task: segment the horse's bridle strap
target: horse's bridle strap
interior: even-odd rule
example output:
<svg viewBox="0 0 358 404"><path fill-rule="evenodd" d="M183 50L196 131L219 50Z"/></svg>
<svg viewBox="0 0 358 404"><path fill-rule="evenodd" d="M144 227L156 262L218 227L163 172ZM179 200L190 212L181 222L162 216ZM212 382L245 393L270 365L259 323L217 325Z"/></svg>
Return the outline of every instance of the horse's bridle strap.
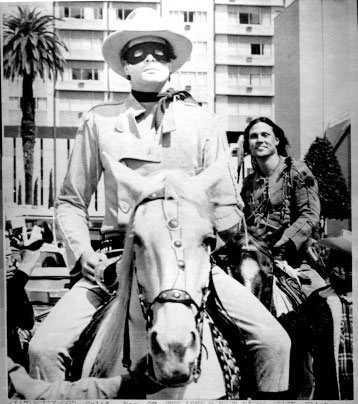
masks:
<svg viewBox="0 0 358 404"><path fill-rule="evenodd" d="M173 302L174 303L181 303L186 305L190 305L192 304L199 309L198 305L195 302L187 292L179 289L172 289L168 290L165 290L160 293L154 300L152 304L156 302L161 303Z"/></svg>

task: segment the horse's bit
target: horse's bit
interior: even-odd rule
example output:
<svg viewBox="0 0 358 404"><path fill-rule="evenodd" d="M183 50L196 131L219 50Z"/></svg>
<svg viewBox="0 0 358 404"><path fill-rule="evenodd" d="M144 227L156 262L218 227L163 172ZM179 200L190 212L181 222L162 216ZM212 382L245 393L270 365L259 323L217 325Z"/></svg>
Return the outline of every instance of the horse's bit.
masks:
<svg viewBox="0 0 358 404"><path fill-rule="evenodd" d="M175 288L162 291L154 298L152 302L148 302L144 295L143 287L139 284L137 278L138 293L143 315L146 322L146 326L147 330L151 328L152 324L152 308L155 303L179 303L190 307L194 306L196 309L195 321L200 337L200 352L193 373L193 378L196 383L200 377L201 371L202 341L203 335L203 317L209 292L208 285L204 290L202 300L200 306L193 300L189 293L184 290ZM169 232L171 240L171 246L174 252L178 269L178 277L181 271L185 272L185 258L181 232L181 228L179 220L179 201L176 202L176 217L169 218L165 209L165 202L167 199L162 192L152 194L141 202L136 208L142 204L152 200L158 199L162 199L162 208ZM127 355L123 357L123 365L128 368L132 365L130 359ZM129 334L128 336L127 349L129 349Z"/></svg>

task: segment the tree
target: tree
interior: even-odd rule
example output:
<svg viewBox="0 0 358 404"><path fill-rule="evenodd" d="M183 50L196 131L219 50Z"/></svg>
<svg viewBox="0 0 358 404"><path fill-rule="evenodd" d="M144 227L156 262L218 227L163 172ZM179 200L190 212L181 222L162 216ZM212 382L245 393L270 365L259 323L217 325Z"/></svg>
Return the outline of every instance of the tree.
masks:
<svg viewBox="0 0 358 404"><path fill-rule="evenodd" d="M59 19L51 15L43 14L35 9L31 10L26 6L17 8L17 12L4 18L3 55L4 78L13 80L17 77L23 77L22 88L21 108L22 112L21 133L23 147L25 180L25 204L31 204L33 195L33 156L35 141L35 101L33 91L33 80L39 75L44 81L47 73L49 79L63 73L65 60L61 52L68 49L54 31L54 21Z"/></svg>
<svg viewBox="0 0 358 404"><path fill-rule="evenodd" d="M333 149L332 145L327 138L321 138L317 137L310 147L304 159L306 163L316 177L318 182L321 205L321 215L324 222L328 219L337 219L341 220L350 217L351 210L350 199L350 193L343 177L341 168Z"/></svg>

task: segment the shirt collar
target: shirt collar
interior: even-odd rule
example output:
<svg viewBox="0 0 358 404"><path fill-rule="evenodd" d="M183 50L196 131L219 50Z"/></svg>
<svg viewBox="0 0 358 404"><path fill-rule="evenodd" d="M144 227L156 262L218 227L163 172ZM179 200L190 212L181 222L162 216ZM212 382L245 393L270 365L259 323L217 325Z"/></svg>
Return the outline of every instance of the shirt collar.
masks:
<svg viewBox="0 0 358 404"><path fill-rule="evenodd" d="M134 119L140 115L145 112L145 108L138 102L132 94L130 94L125 101L124 109L124 113L118 118L115 127L115 129L120 132L124 132L125 124L123 118L125 117L127 121L131 119ZM162 125L162 132L165 133L171 132L175 130L174 108L175 100L172 101L167 109L163 118Z"/></svg>

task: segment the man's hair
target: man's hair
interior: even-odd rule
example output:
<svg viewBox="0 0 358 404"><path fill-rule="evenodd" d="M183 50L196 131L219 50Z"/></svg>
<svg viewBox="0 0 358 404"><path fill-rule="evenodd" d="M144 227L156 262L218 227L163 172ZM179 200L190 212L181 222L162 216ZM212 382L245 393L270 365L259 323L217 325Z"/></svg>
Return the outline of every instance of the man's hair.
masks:
<svg viewBox="0 0 358 404"><path fill-rule="evenodd" d="M282 129L267 117L258 117L250 122L246 128L244 132L244 151L246 154L250 154L249 145L249 134L252 127L256 124L260 122L266 123L268 125L272 127L274 135L276 136L279 141L277 148L278 154L284 157L288 157L287 147L290 145Z"/></svg>

